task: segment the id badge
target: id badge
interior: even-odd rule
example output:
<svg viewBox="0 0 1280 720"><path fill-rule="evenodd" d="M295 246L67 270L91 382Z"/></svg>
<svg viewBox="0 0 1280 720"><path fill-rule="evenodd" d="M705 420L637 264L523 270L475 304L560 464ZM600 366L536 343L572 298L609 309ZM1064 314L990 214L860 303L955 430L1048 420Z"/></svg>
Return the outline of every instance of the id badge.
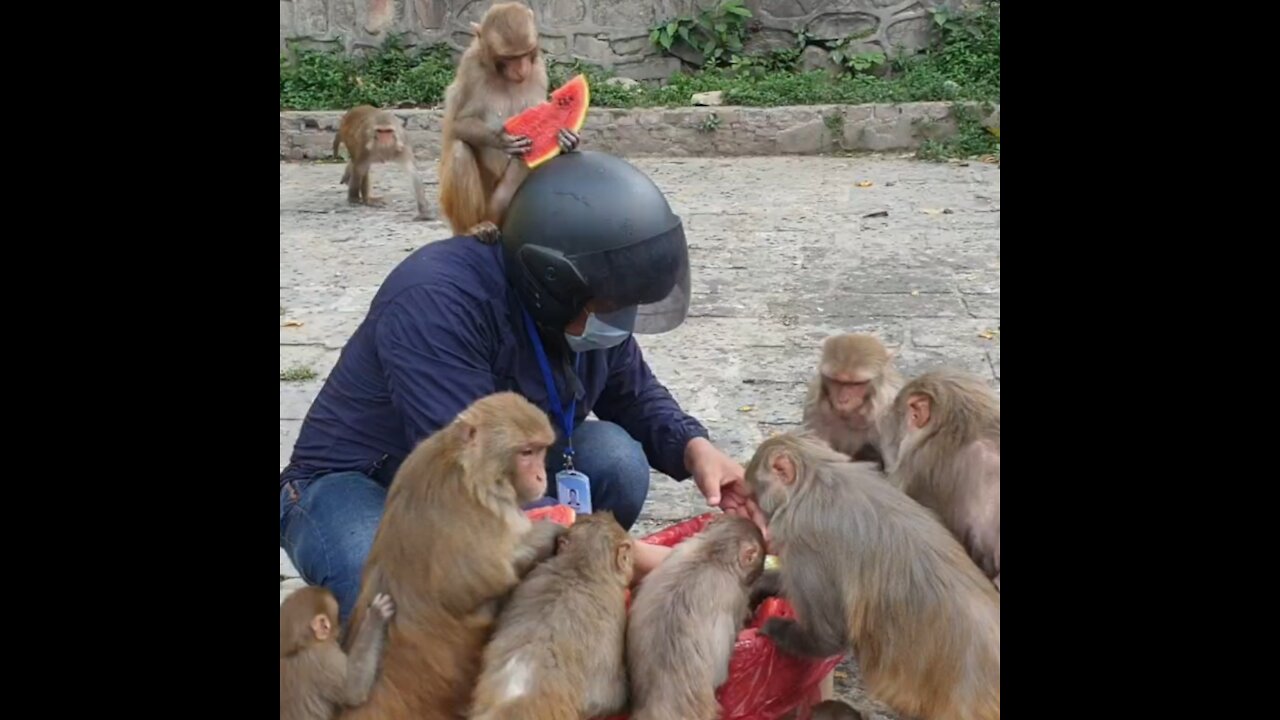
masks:
<svg viewBox="0 0 1280 720"><path fill-rule="evenodd" d="M591 514L592 510L591 493L588 476L575 470L560 470L556 475L557 493L559 502L572 508L576 513Z"/></svg>

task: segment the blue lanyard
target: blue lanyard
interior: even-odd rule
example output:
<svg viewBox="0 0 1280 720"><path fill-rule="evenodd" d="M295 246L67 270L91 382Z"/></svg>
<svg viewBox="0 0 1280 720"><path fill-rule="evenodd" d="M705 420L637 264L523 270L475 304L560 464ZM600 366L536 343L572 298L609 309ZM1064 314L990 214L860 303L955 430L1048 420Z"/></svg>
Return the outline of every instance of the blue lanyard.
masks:
<svg viewBox="0 0 1280 720"><path fill-rule="evenodd" d="M522 308L524 323L534 349L541 370L551 406L551 413L564 430L566 441L564 456L566 469L573 470L572 457L574 453L572 443L572 436L576 413L577 397L573 398L566 413L559 396L549 362L535 324L528 312ZM581 374L581 353L574 353L575 372Z"/></svg>

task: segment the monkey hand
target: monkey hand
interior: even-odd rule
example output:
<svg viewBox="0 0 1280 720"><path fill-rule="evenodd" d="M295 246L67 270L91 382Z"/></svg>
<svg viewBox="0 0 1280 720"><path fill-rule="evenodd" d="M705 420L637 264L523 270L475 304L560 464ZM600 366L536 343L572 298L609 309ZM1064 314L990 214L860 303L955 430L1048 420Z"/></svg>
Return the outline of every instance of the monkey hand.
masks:
<svg viewBox="0 0 1280 720"><path fill-rule="evenodd" d="M379 617L384 621L388 620L394 615L395 609L394 604L389 595L382 593L377 593L370 603L370 608L375 611L374 616Z"/></svg>
<svg viewBox="0 0 1280 720"><path fill-rule="evenodd" d="M580 136L576 133L566 128L559 130L557 138L559 146L564 153L570 153L577 149L580 142Z"/></svg>
<svg viewBox="0 0 1280 720"><path fill-rule="evenodd" d="M503 132L500 137L500 147L506 153L514 157L522 157L532 148L532 140L526 136L514 136Z"/></svg>

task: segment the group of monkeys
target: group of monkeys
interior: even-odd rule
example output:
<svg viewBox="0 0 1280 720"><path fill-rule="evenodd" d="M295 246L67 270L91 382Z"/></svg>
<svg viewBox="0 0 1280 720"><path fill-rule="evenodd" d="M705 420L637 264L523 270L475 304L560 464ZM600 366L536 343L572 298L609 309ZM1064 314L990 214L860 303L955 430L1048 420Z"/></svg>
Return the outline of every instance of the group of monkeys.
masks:
<svg viewBox="0 0 1280 720"><path fill-rule="evenodd" d="M513 196L530 172L521 159L532 146L531 138L506 134L501 124L520 112L547 100L549 82L545 63L538 46L538 31L532 9L519 1L492 4L479 23L472 23L474 38L460 58L454 79L445 92L439 172L440 208L455 235L474 235L488 243L497 241L497 229ZM390 111L363 104L348 111L341 120L332 148L335 158L344 144L350 156L340 182L348 186L348 202L379 207L385 201L371 195L370 168L375 163L394 162L411 177L417 206L416 221L433 219L423 183L417 173L413 150L403 126ZM578 146L580 137L570 129L560 129L557 139L561 149L568 153Z"/></svg>
<svg viewBox="0 0 1280 720"><path fill-rule="evenodd" d="M281 606L281 720L318 720L330 718L582 720L626 712L636 720L714 720L720 714L714 692L725 682L736 637L755 606L768 596L783 596L795 609L795 620L772 616L759 629L784 653L815 659L852 652L869 695L904 716L930 720L999 719L999 397L980 377L949 369L928 372L904 384L887 349L873 335L845 334L828 338L805 402L804 429L764 439L745 468L745 480L767 522L769 541L753 522L734 515L720 515L641 579L629 604L634 541L607 511L581 516L567 528L546 520L530 521L519 507L545 495L545 455L556 439L546 414L517 394L501 391L478 400L414 448L393 479L343 647L336 638L337 606L328 590L309 586L291 595ZM814 719L860 718L851 706L832 699L814 707ZM766 551L778 555L779 568L765 570Z"/></svg>

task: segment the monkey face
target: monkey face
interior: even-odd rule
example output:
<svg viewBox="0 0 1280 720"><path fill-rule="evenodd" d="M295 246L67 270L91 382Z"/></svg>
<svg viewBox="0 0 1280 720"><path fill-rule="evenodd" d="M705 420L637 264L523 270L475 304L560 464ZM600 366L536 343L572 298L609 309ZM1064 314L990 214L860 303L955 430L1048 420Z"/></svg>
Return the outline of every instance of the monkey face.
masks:
<svg viewBox="0 0 1280 720"><path fill-rule="evenodd" d="M514 84L521 84L532 74L534 57L533 51L519 55L500 57L496 60L496 68L499 74L506 80Z"/></svg>
<svg viewBox="0 0 1280 720"><path fill-rule="evenodd" d="M526 445L518 450L515 457L513 472L514 480L513 484L519 500L522 504L532 502L542 497L546 493L547 481L545 467L547 447L543 445Z"/></svg>
<svg viewBox="0 0 1280 720"><path fill-rule="evenodd" d="M376 147L379 149L391 150L395 149L397 144L395 130L389 127L378 127L375 132L376 142Z"/></svg>
<svg viewBox="0 0 1280 720"><path fill-rule="evenodd" d="M870 388L870 379L857 378L844 374L836 374L823 380L829 402L836 415L842 418L847 418L855 414L863 406Z"/></svg>

